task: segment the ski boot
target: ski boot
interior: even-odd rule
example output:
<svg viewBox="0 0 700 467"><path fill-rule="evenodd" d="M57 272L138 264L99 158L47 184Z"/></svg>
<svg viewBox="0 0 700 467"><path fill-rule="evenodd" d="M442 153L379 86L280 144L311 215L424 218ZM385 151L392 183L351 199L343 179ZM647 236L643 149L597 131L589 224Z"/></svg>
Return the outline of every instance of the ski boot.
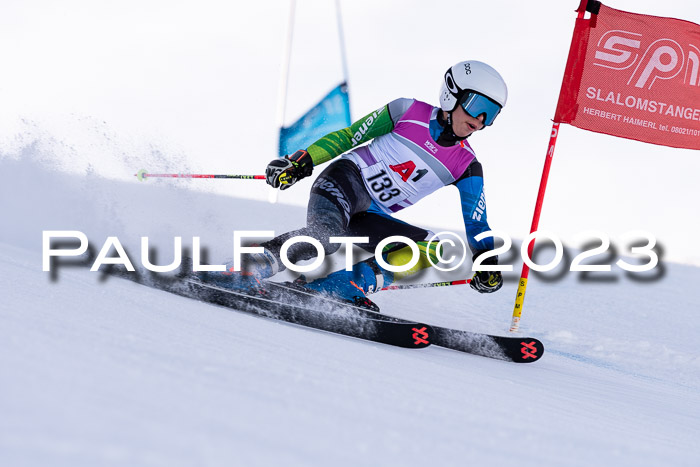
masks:
<svg viewBox="0 0 700 467"><path fill-rule="evenodd" d="M393 281L393 274L379 267L375 260L371 259L355 264L351 271L342 270L332 273L326 277L317 279L307 284L304 279L295 281L295 284L331 297L372 311L379 312L379 306L366 296L376 292Z"/></svg>

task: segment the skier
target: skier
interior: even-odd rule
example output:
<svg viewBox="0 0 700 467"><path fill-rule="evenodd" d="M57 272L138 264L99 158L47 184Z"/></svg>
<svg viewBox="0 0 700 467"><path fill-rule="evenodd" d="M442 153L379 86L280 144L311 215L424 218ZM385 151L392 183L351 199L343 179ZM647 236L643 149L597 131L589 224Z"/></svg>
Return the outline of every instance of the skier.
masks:
<svg viewBox="0 0 700 467"><path fill-rule="evenodd" d="M455 185L459 190L468 243L474 258L494 248L492 236L477 242L474 237L489 230L484 199L482 168L466 138L492 124L507 100L507 87L501 76L490 65L477 61L463 61L446 70L440 93L440 108L412 99L397 99L345 128L326 135L307 148L270 162L266 170L267 183L284 191L300 180L311 175L314 168L344 154L325 169L313 184L308 205L306 227L279 236L261 244L264 252L251 254L242 271L233 273L233 268L217 275L216 282L228 288L251 288L284 269L280 256L281 245L290 238L301 235L317 238L328 255L334 253L341 244L329 242L331 236L354 236L369 237L369 242L358 246L372 252L382 239L395 235L405 236L418 244L421 256L417 265L403 273L393 273L381 267L374 257L355 264L352 271L341 270L308 283L302 282L303 286L363 306L378 309L366 296L397 280L429 266L428 256L435 257L435 251L427 249L427 241L434 235L427 230L393 218L392 214L411 206L427 195L444 186ZM496 292L503 284L501 272L475 272L470 283L473 289L482 293ZM406 265L412 256L410 248L402 243L383 251L382 258L391 265ZM316 257L317 253L313 245L301 241L288 248L287 256L292 263ZM484 260L483 264L497 264L497 256Z"/></svg>

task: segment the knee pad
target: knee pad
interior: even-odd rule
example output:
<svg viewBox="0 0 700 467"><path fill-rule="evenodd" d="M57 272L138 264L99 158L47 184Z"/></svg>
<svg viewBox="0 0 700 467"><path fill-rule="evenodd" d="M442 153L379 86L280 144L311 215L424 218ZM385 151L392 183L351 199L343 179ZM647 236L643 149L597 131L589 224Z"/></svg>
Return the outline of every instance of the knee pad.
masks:
<svg viewBox="0 0 700 467"><path fill-rule="evenodd" d="M413 267L406 271L402 272L394 272L394 279L398 280L412 275L431 266L431 263L438 263L437 248L438 242L433 242L428 249L428 242L424 241L416 242L420 255L418 262ZM391 251L391 245L382 254L385 261L393 266L403 266L409 263L413 257L413 253L410 246L406 245L402 247Z"/></svg>

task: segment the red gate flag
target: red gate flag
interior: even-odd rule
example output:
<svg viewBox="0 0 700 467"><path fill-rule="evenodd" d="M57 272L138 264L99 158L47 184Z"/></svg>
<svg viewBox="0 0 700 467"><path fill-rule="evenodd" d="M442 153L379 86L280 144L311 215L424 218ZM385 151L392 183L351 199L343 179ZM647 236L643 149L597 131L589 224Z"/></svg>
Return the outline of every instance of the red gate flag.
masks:
<svg viewBox="0 0 700 467"><path fill-rule="evenodd" d="M554 121L560 123L568 123L583 129L660 145L700 150L700 25L683 20L636 14L613 9L594 1L582 0L578 10L581 14L587 5L591 16L588 20L580 16L576 22Z"/></svg>

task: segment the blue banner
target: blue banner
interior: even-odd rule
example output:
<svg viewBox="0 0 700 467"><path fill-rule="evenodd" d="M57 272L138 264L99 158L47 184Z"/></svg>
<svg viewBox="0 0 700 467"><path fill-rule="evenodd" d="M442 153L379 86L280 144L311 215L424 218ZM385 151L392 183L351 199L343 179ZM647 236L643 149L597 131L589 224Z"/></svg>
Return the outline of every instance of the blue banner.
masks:
<svg viewBox="0 0 700 467"><path fill-rule="evenodd" d="M343 82L331 91L318 103L308 111L298 120L288 127L280 128L279 151L280 157L291 154L300 149L305 149L320 138L331 132L350 126L351 122L347 84Z"/></svg>

